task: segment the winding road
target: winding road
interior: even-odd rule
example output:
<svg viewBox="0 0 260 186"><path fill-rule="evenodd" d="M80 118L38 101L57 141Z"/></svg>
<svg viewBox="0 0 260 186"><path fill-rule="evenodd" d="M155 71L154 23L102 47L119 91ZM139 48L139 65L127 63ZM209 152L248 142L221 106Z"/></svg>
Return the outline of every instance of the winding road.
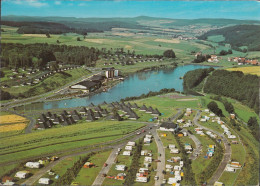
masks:
<svg viewBox="0 0 260 186"><path fill-rule="evenodd" d="M221 176L224 171L224 170L226 166L229 162L231 159L231 155L232 151L228 141L223 134L220 133L211 129L205 127L199 124L198 122L199 116L200 118L201 111L198 111L196 115L193 120L193 123L199 127L205 130L211 131L212 132L216 134L221 137L223 144L224 142L225 151L224 156L220 164L215 172L209 181L208 185L214 185L214 184Z"/></svg>

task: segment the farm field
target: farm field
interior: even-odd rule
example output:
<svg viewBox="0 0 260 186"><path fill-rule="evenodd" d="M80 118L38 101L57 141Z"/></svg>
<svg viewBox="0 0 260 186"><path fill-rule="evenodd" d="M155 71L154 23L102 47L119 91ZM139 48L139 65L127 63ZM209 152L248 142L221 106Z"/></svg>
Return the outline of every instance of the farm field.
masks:
<svg viewBox="0 0 260 186"><path fill-rule="evenodd" d="M252 66L248 67L241 67L233 68L229 68L226 70L233 71L240 71L244 73L245 74L250 74L260 76L260 66Z"/></svg>
<svg viewBox="0 0 260 186"><path fill-rule="evenodd" d="M89 33L86 39L81 35L71 33L58 35L51 34L51 38L44 37L44 35L40 34L20 34L16 33L17 28L11 27L3 26L4 31L2 34L2 42L7 43L20 43L24 44L35 43L42 43L57 44L57 40L59 40L61 45L64 44L66 45L83 46L99 48L123 48L126 50L134 50L136 54L162 54L165 50L174 48L178 57L180 57L183 59L189 59L194 58L190 54L191 51L198 51L210 48L208 46L190 41L185 41L176 39L172 40L171 37L163 36L165 37L157 36L147 36L135 34L117 34L117 31L113 30L102 33ZM81 41L77 41L77 37L81 37Z"/></svg>
<svg viewBox="0 0 260 186"><path fill-rule="evenodd" d="M1 136L5 136L11 133L22 131L27 125L28 124L28 120L25 118L18 115L12 114L1 115L0 118L0 132Z"/></svg>
<svg viewBox="0 0 260 186"><path fill-rule="evenodd" d="M0 162L12 162L14 156L18 160L38 156L43 156L43 154L54 153L60 153L65 150L97 144L110 141L121 137L128 133L136 130L144 125L137 122L129 122L107 121L101 121L97 122L87 122L80 124L59 128L54 128L46 130L36 132L24 135L19 135L10 137L6 137L5 140L0 143L1 152L0 157Z"/></svg>
<svg viewBox="0 0 260 186"><path fill-rule="evenodd" d="M8 115L1 115L0 118L0 125L2 124L6 124L19 123L25 122L29 121L25 118L18 115L10 114Z"/></svg>

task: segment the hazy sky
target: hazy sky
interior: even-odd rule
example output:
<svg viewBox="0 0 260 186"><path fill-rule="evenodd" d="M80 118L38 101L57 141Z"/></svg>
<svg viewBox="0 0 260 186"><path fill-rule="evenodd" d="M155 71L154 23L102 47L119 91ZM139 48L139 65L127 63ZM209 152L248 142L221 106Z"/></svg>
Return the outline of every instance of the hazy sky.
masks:
<svg viewBox="0 0 260 186"><path fill-rule="evenodd" d="M38 16L52 16L75 17L134 17L142 15L148 16L170 18L185 18L189 19L202 18L220 18L245 19L260 20L260 1L128 1L124 0L106 1L98 1L90 0L86 1L74 0L65 0L63 1L57 0L3 0L1 2L2 7L1 10L1 15L15 15Z"/></svg>

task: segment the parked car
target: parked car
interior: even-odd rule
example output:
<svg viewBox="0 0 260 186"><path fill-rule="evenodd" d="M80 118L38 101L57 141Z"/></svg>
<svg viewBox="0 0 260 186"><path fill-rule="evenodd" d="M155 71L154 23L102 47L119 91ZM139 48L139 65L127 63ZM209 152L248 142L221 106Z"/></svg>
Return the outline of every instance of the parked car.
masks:
<svg viewBox="0 0 260 186"><path fill-rule="evenodd" d="M154 180L158 180L159 178L160 177L156 176L155 175Z"/></svg>
<svg viewBox="0 0 260 186"><path fill-rule="evenodd" d="M166 161L172 163L174 162L174 161L170 159L168 160Z"/></svg>
<svg viewBox="0 0 260 186"><path fill-rule="evenodd" d="M161 160L153 160L156 162L161 162Z"/></svg>

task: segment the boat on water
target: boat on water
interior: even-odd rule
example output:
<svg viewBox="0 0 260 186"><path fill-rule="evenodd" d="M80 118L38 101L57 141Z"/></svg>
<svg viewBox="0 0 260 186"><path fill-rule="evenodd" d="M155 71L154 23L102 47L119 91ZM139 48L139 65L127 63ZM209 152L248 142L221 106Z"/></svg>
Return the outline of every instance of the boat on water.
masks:
<svg viewBox="0 0 260 186"><path fill-rule="evenodd" d="M183 79L183 77L179 77L179 79Z"/></svg>

